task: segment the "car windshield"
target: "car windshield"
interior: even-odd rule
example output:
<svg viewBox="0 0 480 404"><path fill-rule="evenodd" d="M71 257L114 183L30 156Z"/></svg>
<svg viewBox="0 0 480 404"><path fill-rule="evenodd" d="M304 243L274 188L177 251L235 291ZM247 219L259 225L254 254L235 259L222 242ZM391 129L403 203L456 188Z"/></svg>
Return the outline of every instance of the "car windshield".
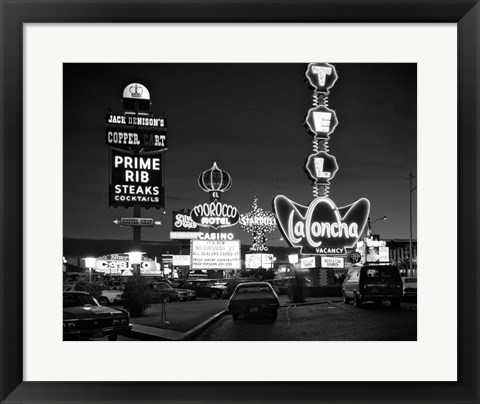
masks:
<svg viewBox="0 0 480 404"><path fill-rule="evenodd" d="M262 285L247 285L238 287L236 294L260 293L268 293L273 294L273 292L270 286Z"/></svg>
<svg viewBox="0 0 480 404"><path fill-rule="evenodd" d="M96 302L91 295L85 294L64 294L63 297L63 306L66 307L72 307L93 306L97 306Z"/></svg>

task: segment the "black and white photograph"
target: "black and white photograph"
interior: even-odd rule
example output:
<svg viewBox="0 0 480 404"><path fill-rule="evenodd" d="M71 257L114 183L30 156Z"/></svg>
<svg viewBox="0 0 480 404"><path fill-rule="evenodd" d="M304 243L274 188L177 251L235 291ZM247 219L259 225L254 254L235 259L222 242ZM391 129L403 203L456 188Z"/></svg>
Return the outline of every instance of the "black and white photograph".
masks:
<svg viewBox="0 0 480 404"><path fill-rule="evenodd" d="M416 187L417 157L417 65L413 63L325 63L149 63L64 63L63 72L63 341L417 341L417 261L417 222Z"/></svg>

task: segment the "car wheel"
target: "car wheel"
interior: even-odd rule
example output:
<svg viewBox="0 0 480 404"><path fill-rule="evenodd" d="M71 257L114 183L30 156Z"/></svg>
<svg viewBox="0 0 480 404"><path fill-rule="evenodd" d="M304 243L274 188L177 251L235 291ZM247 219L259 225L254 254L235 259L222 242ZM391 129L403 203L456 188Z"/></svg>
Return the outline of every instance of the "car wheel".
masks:
<svg viewBox="0 0 480 404"><path fill-rule="evenodd" d="M349 304L350 300L350 297L349 299L344 291L343 293L343 301L345 304Z"/></svg>
<svg viewBox="0 0 480 404"><path fill-rule="evenodd" d="M272 319L273 321L277 320L278 316L278 312L276 311L274 311L270 314L272 314Z"/></svg>
<svg viewBox="0 0 480 404"><path fill-rule="evenodd" d="M102 296L102 297L99 298L99 303L103 306L107 306L109 303L109 301L107 297Z"/></svg>
<svg viewBox="0 0 480 404"><path fill-rule="evenodd" d="M117 341L118 339L118 334L111 334L113 335L109 335L108 338L109 341Z"/></svg>
<svg viewBox="0 0 480 404"><path fill-rule="evenodd" d="M400 299L393 299L391 302L391 307L397 308L400 307Z"/></svg>
<svg viewBox="0 0 480 404"><path fill-rule="evenodd" d="M239 319L239 314L232 314L233 321L234 319L235 321Z"/></svg>
<svg viewBox="0 0 480 404"><path fill-rule="evenodd" d="M218 294L216 292L212 292L210 295L210 299L214 300L217 299L218 299Z"/></svg>
<svg viewBox="0 0 480 404"><path fill-rule="evenodd" d="M162 301L167 303L171 302L172 299L171 296L167 295L163 295L162 297Z"/></svg>
<svg viewBox="0 0 480 404"><path fill-rule="evenodd" d="M354 293L353 299L354 305L354 306L358 308L362 307L362 302L360 298L358 297L357 293Z"/></svg>

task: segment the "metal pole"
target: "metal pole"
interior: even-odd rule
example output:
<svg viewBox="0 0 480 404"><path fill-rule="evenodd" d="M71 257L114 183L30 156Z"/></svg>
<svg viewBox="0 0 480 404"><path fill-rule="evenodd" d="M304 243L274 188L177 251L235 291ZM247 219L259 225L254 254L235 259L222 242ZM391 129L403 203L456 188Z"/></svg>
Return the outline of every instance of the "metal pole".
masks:
<svg viewBox="0 0 480 404"><path fill-rule="evenodd" d="M93 268L89 267L89 283L92 283L92 269Z"/></svg>
<svg viewBox="0 0 480 404"><path fill-rule="evenodd" d="M416 188L417 187L412 188L412 180L416 177L411 174L410 172L409 179L410 188L409 209L409 222L410 226L409 237L409 270L407 274L407 276L412 276L413 272L413 259L412 238L412 193Z"/></svg>

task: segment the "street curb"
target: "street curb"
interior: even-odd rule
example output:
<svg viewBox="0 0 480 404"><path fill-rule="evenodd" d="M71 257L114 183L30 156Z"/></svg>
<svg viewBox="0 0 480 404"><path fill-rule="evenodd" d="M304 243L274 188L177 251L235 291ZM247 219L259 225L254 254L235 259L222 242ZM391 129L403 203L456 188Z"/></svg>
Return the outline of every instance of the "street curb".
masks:
<svg viewBox="0 0 480 404"><path fill-rule="evenodd" d="M222 317L228 313L228 310L224 310L216 314L190 330L186 332L181 340L188 340L192 338L209 326Z"/></svg>
<svg viewBox="0 0 480 404"><path fill-rule="evenodd" d="M342 300L331 300L327 301L317 301L313 302L295 303L285 303L280 305L280 307L289 307L304 306L321 304L325 304L338 303L344 301Z"/></svg>
<svg viewBox="0 0 480 404"><path fill-rule="evenodd" d="M144 332L140 332L132 329L122 335L142 340L161 341L183 341L192 339L202 331L225 315L229 313L228 309L217 313L193 328L183 334L182 338L174 339L160 336L163 329L155 327L159 334L152 334ZM342 300L330 300L328 301L321 301L298 303L285 303L280 305L279 308L284 308L300 306L305 306L323 304L328 304L342 302Z"/></svg>

